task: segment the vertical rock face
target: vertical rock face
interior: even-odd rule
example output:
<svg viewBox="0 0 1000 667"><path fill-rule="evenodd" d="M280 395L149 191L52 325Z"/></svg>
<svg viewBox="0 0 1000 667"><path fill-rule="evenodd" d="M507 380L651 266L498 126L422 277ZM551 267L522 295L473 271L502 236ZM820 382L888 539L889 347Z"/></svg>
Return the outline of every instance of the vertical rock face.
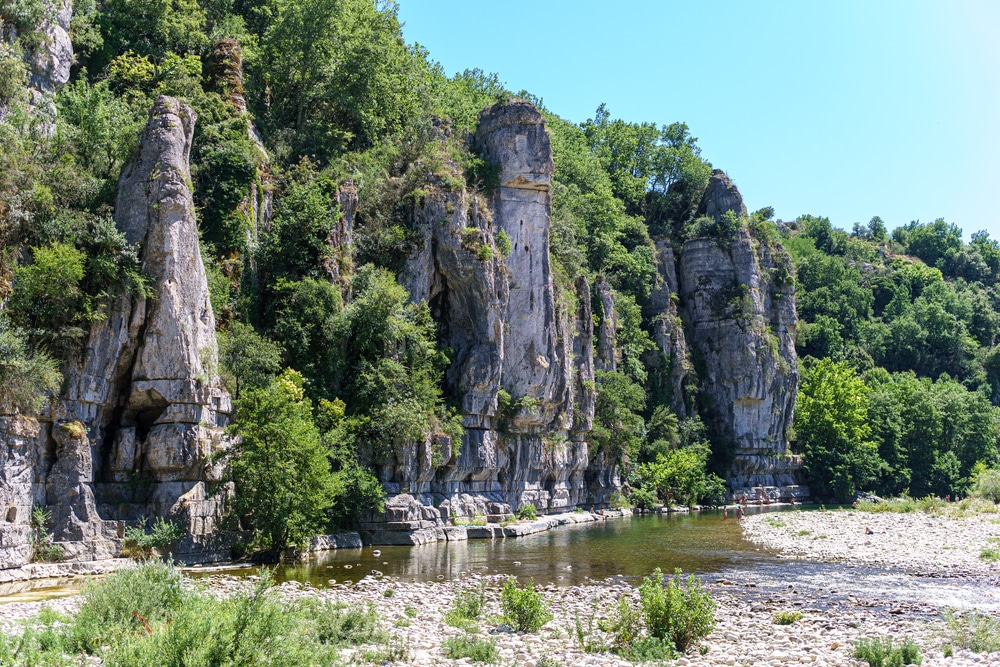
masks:
<svg viewBox="0 0 1000 667"><path fill-rule="evenodd" d="M791 260L781 247L769 247L754 240L746 230L740 230L733 242L721 245L713 239L694 239L684 244L681 255L679 288L690 328L691 342L700 360L701 391L709 397L710 424L717 439L730 444L732 454L726 479L735 495L756 496L751 487L775 487L771 493L783 497L808 495L800 485L800 461L787 455L786 429L791 421L797 385L797 359L794 346L795 306ZM716 172L706 193L701 211L718 219L727 211L746 213L737 189L722 172Z"/></svg>
<svg viewBox="0 0 1000 667"><path fill-rule="evenodd" d="M747 212L741 196L737 188L723 171L715 169L710 180L697 213L698 216L709 216L718 221L726 212L731 211L742 217L746 216Z"/></svg>
<svg viewBox="0 0 1000 667"><path fill-rule="evenodd" d="M657 273L651 291L648 315L653 327L653 339L657 349L647 355L644 361L651 370L650 378L653 394L663 403L667 404L674 413L683 419L689 415L691 406L686 403L685 386L696 381L683 326L677 306L680 291L673 249L668 241L659 239L656 243L656 259Z"/></svg>
<svg viewBox="0 0 1000 667"><path fill-rule="evenodd" d="M549 138L540 112L526 101L495 105L482 114L475 138L475 144L483 156L499 166L499 184L492 201L494 225L509 237L512 249L505 262L511 279L505 318L511 345L506 347L503 363L503 387L515 398L528 397L538 402L536 408L517 417L519 428L542 428L562 419L571 388L565 351L560 342L560 324L557 319L549 256L550 187L554 166Z"/></svg>
<svg viewBox="0 0 1000 667"><path fill-rule="evenodd" d="M47 505L53 510L53 536L73 560L109 558L120 552L125 523L146 516L164 516L181 523L189 535L174 549L175 558L211 559L218 546L213 541L225 494L210 495L208 490L220 480L220 471L210 457L226 445L223 434L231 402L218 377L214 318L200 252L187 163L196 115L172 97L158 97L140 139L140 150L121 173L114 221L130 242L140 244L143 273L150 277L152 296L123 296L92 329L84 354L67 368L68 387L44 419L3 418L7 458L2 471L11 488L16 510L7 522L24 527L31 503ZM0 567L13 567L26 562L8 553L0 553ZM20 473L21 466L31 466L33 476Z"/></svg>
<svg viewBox="0 0 1000 667"><path fill-rule="evenodd" d="M548 254L550 209L549 186L553 169L551 149L541 114L527 102L498 104L484 111L475 139L476 148L500 168L500 185L489 200L467 191L447 191L432 183L428 195L414 212L414 223L423 233L423 246L411 254L400 278L414 301L427 301L439 326L441 342L454 352L446 377L449 391L460 400L466 431L454 457L446 443L415 443L381 472L391 497L385 516L375 517L368 526L380 541L416 542L443 537L443 522L450 518L480 514L501 519L521 504L532 503L542 511L585 504L603 504L619 486L614 471L591 463L585 438L593 423L595 402L591 292L587 279L581 278L561 297L552 280ZM497 240L502 231L509 241L509 254L505 257ZM509 405L499 404L502 390Z"/></svg>

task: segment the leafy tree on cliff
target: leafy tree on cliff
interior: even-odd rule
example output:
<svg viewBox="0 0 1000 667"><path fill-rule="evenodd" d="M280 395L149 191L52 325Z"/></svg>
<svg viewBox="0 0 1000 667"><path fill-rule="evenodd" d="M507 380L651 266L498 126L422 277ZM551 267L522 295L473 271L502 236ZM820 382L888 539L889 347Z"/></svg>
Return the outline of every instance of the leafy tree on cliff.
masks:
<svg viewBox="0 0 1000 667"><path fill-rule="evenodd" d="M810 488L817 497L848 498L858 490L869 488L878 471L879 463L876 446L871 440L871 430L867 418L869 388L849 365L821 358L806 369L796 405L795 430L809 479Z"/></svg>

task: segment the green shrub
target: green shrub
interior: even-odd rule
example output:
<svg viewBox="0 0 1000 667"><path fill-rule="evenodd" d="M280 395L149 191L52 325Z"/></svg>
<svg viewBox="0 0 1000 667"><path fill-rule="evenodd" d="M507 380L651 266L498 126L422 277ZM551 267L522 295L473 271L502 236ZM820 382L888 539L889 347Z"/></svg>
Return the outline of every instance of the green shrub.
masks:
<svg viewBox="0 0 1000 667"><path fill-rule="evenodd" d="M856 642L853 656L857 659L868 663L870 667L902 667L906 665L920 665L922 661L919 647L908 637L901 646L894 646L891 638L880 639L876 638L871 639L863 638Z"/></svg>
<svg viewBox="0 0 1000 667"><path fill-rule="evenodd" d="M504 584L501 591L500 602L503 622L518 632L535 632L554 617L540 594L535 591L533 582L529 582L524 588L518 588L515 578L511 577Z"/></svg>
<svg viewBox="0 0 1000 667"><path fill-rule="evenodd" d="M532 504L526 504L520 506L517 511L517 518L524 520L536 520L538 516L536 507Z"/></svg>
<svg viewBox="0 0 1000 667"><path fill-rule="evenodd" d="M141 632L153 624L170 619L188 598L182 587L182 575L171 565L156 561L149 561L139 565L117 571L105 579L88 585L83 592L83 602L68 635L70 650L91 652L124 636Z"/></svg>
<svg viewBox="0 0 1000 667"><path fill-rule="evenodd" d="M979 498L986 499L996 502L1000 502L1000 469L993 468L991 469L981 469L974 472L974 478L969 490L969 495Z"/></svg>
<svg viewBox="0 0 1000 667"><path fill-rule="evenodd" d="M622 656L632 661L641 663L650 662L658 663L667 660L671 660L677 657L677 652L670 640L647 636L640 639L635 642L630 650Z"/></svg>
<svg viewBox="0 0 1000 667"><path fill-rule="evenodd" d="M140 525L128 528L125 532L124 548L123 553L130 557L145 560L153 557L156 550L167 548L177 542L184 536L184 532L177 524L167 521L161 517L157 517L152 524L150 532L146 532L145 528L146 520L142 520Z"/></svg>
<svg viewBox="0 0 1000 667"><path fill-rule="evenodd" d="M650 637L667 640L680 652L686 651L689 646L709 634L715 626L714 614L716 606L707 591L703 589L699 580L689 575L686 581L682 581L680 569L675 570L675 576L665 581L661 570L657 568L651 577L646 577L640 587L640 596L648 633Z"/></svg>
<svg viewBox="0 0 1000 667"><path fill-rule="evenodd" d="M614 651L621 654L629 652L640 638L643 628L643 618L640 612L626 596L619 600L618 605L612 614L608 624L603 628L612 635L611 645Z"/></svg>
<svg viewBox="0 0 1000 667"><path fill-rule="evenodd" d="M790 625L802 619L804 615L800 612L794 611L784 611L775 613L772 621L777 625Z"/></svg>
<svg viewBox="0 0 1000 667"><path fill-rule="evenodd" d="M958 615L948 611L945 615L946 623L946 631L950 641L953 645L979 653L1000 651L1000 620L975 612Z"/></svg>
<svg viewBox="0 0 1000 667"><path fill-rule="evenodd" d="M442 644L448 658L455 660L470 658L473 662L494 663L499 662L500 656L497 646L494 640L466 634L446 639Z"/></svg>
<svg viewBox="0 0 1000 667"><path fill-rule="evenodd" d="M507 232L501 229L497 234L495 238L496 245L499 252L504 259L507 259L510 255L512 251L512 243L511 238Z"/></svg>
<svg viewBox="0 0 1000 667"><path fill-rule="evenodd" d="M300 630L304 628L317 641L325 645L344 646L386 642L390 639L388 634L381 628L379 616L373 604L362 606L350 606L346 603L306 598L296 602L290 609L291 614L301 619Z"/></svg>

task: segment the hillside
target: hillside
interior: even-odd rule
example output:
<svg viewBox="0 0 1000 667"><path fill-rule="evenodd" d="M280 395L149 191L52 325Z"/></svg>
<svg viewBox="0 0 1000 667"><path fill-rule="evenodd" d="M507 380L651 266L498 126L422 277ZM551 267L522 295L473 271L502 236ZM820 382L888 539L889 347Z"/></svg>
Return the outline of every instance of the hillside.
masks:
<svg viewBox="0 0 1000 667"><path fill-rule="evenodd" d="M496 76L472 69L450 77L422 49L405 43L393 3L269 0L225 3L212 0L76 2L17 1L0 9L0 435L5 443L0 498L6 505L0 568L20 567L51 542L72 560L96 560L121 554L127 534L162 516L182 530L178 558L200 561L278 550L338 528L362 528L379 543L414 543L459 537L453 529L535 510L721 502L764 493L772 500L849 500L858 492L965 495L975 476L998 462L1000 374L997 352L1000 243L940 221L888 230L878 217L847 234L819 216L776 222L770 209L748 212L730 177L704 160L688 125L616 120L604 104L582 124L558 117L530 93L505 90Z"/></svg>

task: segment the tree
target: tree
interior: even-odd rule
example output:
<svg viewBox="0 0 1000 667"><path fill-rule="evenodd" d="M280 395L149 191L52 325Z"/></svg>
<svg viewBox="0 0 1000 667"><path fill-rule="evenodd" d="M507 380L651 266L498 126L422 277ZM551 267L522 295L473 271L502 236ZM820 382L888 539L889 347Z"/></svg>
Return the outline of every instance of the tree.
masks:
<svg viewBox="0 0 1000 667"><path fill-rule="evenodd" d="M41 408L48 395L58 390L62 377L58 370L58 364L47 355L41 352L30 353L27 346L23 333L11 327L5 313L0 310L0 410L4 413L19 412L30 416L36 414Z"/></svg>
<svg viewBox="0 0 1000 667"><path fill-rule="evenodd" d="M645 423L638 413L644 408L645 398L643 388L632 380L628 375L618 372L596 371L597 393L594 422L591 434L592 442L612 459L624 465L634 462L641 449L645 433Z"/></svg>
<svg viewBox="0 0 1000 667"><path fill-rule="evenodd" d="M218 335L219 349L219 357L222 378L233 397L238 400L244 390L266 387L281 369L282 347L258 333L249 325L237 321L233 323L229 331L220 331Z"/></svg>
<svg viewBox="0 0 1000 667"><path fill-rule="evenodd" d="M821 358L805 371L805 377L798 395L795 413L795 428L808 476L811 490L818 497L850 498L857 490L870 488L879 467L877 448L870 438L871 430L867 422L868 397L870 389L848 364Z"/></svg>
<svg viewBox="0 0 1000 667"><path fill-rule="evenodd" d="M247 389L235 403L236 419L228 431L236 437L233 447L226 453L234 486L233 509L245 527L253 528L257 545L275 552L291 544L298 544L321 531L326 525L326 514L333 503L334 484L326 451L321 444L320 435L312 416L312 403L304 394L302 376L289 368L265 387Z"/></svg>

